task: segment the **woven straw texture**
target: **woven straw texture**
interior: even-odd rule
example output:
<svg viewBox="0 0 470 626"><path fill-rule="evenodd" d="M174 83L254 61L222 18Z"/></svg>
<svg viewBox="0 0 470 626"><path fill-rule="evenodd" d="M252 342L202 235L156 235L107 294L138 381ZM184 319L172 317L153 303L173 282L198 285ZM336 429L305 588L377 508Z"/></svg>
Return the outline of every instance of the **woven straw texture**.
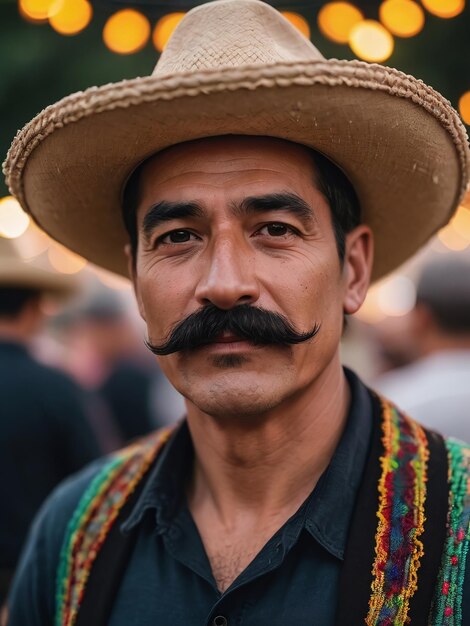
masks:
<svg viewBox="0 0 470 626"><path fill-rule="evenodd" d="M448 101L421 81L388 67L356 61L326 60L310 42L297 32L276 10L257 0L218 0L190 11L179 25L151 75L76 93L45 109L17 134L3 167L10 190L44 230L65 245L99 265L125 275L127 271L123 250L127 238L120 215L122 192L129 175L146 158L171 145L204 137L232 134L273 136L300 143L321 151L341 167L352 181L361 202L364 219L373 229L376 240L375 280L407 259L449 220L463 197L468 183L470 158L466 130Z"/></svg>

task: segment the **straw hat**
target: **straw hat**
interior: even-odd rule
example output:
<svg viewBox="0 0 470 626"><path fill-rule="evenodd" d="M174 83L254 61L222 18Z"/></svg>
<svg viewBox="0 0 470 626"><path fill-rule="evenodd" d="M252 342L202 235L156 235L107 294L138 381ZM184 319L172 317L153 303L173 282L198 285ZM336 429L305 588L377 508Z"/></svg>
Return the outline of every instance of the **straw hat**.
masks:
<svg viewBox="0 0 470 626"><path fill-rule="evenodd" d="M356 61L326 60L319 51L273 8L257 0L219 0L195 8L180 22L151 76L96 87L68 96L36 116L15 138L3 168L11 191L46 233L94 263L126 276L128 270L122 249L128 239L120 215L122 194L126 181L138 164L165 147L198 138L230 134L272 136L307 145L320 151L344 170L357 191L365 220L374 230L376 242L375 280L403 262L448 221L463 196L469 177L469 151L466 131L450 103L423 82L388 67Z"/></svg>
<svg viewBox="0 0 470 626"><path fill-rule="evenodd" d="M12 241L0 236L0 287L25 288L29 288L44 292L56 297L63 299L73 295L78 291L78 286L77 281L73 277L61 275L41 268L31 262L27 262L22 259Z"/></svg>

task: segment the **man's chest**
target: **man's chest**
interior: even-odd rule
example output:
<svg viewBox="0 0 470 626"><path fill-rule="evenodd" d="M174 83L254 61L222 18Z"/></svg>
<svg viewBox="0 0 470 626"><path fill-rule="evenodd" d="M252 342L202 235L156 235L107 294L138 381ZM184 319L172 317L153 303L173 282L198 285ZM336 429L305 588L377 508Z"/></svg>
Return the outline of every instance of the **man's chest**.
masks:
<svg viewBox="0 0 470 626"><path fill-rule="evenodd" d="M264 542L260 539L252 538L244 540L236 537L221 537L214 541L209 541L206 547L206 552L211 568L214 579L220 592L224 592L250 564L259 553L263 546Z"/></svg>
<svg viewBox="0 0 470 626"><path fill-rule="evenodd" d="M314 626L333 626L337 600L337 591L341 562L325 551L310 537L305 537L285 555L282 546L275 543L268 549L254 555L249 551L234 551L232 565L227 551L219 561L215 552L210 563L201 542L198 548L188 543L189 537L170 532L167 536L139 538L116 598L109 626L126 626L130 623L137 623L141 626L215 625L215 617L224 616L228 625L251 626L266 624L273 626L284 626L291 621ZM215 586L216 575L221 581L236 577L237 581L222 594ZM247 566L242 566L249 559Z"/></svg>
<svg viewBox="0 0 470 626"><path fill-rule="evenodd" d="M269 554L274 548L268 544L276 539L276 533L283 523L275 521L269 525L260 523L256 528L252 524L248 527L236 527L230 532L216 523L193 514L193 518L198 530L194 534L194 542L199 537L208 560L218 590L222 593L226 591L257 557L263 549Z"/></svg>
<svg viewBox="0 0 470 626"><path fill-rule="evenodd" d="M280 512L276 515L272 515L263 522L259 517L243 516L233 520L232 528L229 529L217 520L215 515L196 509L191 511L187 510L187 516L192 518L195 542L199 538L210 565L211 570L218 589L222 593L226 591L260 554L260 561L263 562L263 552L273 558L282 544L282 535L286 527L292 527L298 533L304 524L305 512L305 506L301 506L294 516L292 510Z"/></svg>

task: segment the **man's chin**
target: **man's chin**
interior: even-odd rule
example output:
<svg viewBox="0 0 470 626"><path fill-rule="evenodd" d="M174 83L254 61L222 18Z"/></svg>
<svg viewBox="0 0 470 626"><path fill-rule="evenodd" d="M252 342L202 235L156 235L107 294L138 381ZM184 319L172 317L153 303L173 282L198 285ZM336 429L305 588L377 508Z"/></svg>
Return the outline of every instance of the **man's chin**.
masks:
<svg viewBox="0 0 470 626"><path fill-rule="evenodd" d="M226 362L214 375L201 378L192 377L191 382L183 392L186 398L198 409L207 414L223 418L243 419L261 415L274 408L289 394L289 385L285 375L282 381L277 377L250 371L249 367L245 372L242 366Z"/></svg>
<svg viewBox="0 0 470 626"><path fill-rule="evenodd" d="M276 402L269 402L267 398L260 399L255 402L247 402L240 398L240 394L236 394L232 399L229 394L221 401L214 397L209 399L195 399L196 401L192 403L199 411L218 420L224 420L234 422L242 422L246 424L248 421L252 423L257 420L266 415L276 406Z"/></svg>

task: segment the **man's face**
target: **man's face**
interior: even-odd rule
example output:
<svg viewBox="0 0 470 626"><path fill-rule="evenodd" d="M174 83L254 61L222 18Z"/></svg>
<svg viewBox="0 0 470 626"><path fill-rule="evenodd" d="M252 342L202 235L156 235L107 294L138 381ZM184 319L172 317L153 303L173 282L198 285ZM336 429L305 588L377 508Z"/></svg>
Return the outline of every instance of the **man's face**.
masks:
<svg viewBox="0 0 470 626"><path fill-rule="evenodd" d="M313 339L296 345L257 345L226 334L207 346L158 357L159 363L172 384L192 403L204 412L214 415L237 416L261 414L281 405L294 395L307 390L337 361L344 312L351 312L359 306L365 294L365 286L360 287L349 260L350 246L347 241L345 266L340 265L329 206L314 182L314 165L306 148L282 140L248 137L225 137L197 141L173 147L149 160L141 171L137 217L139 242L134 275L134 282L140 311L147 324L151 344L162 344L176 324L209 304L225 310L246 304L281 314L300 332L308 332L318 323L321 329ZM366 272L367 258L363 263Z"/></svg>

